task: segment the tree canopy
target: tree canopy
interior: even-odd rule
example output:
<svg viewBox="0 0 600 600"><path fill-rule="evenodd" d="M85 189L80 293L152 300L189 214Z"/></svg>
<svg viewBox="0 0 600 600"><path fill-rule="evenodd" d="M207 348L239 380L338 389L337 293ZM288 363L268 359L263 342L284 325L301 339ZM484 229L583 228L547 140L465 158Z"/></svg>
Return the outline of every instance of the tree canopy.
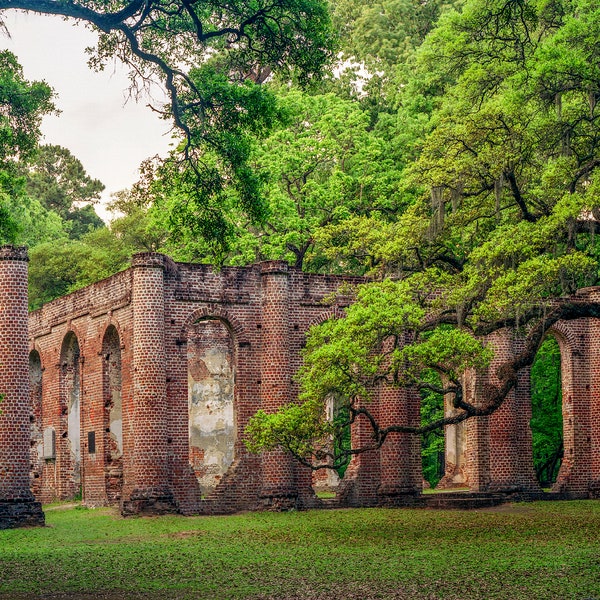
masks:
<svg viewBox="0 0 600 600"><path fill-rule="evenodd" d="M0 0L0 10L19 9L64 16L86 23L99 33L99 41L89 60L93 67L102 69L109 60L118 59L130 66L133 91L140 91L151 80L160 81L170 97L169 106L155 108L173 122L184 138L179 148L162 166L163 179L170 182L169 196L185 196L186 211L174 211L173 221L182 220L219 242L230 223L221 208L226 186L237 188L240 206L256 221L265 215L260 193L260 179L248 165L250 137L266 130L273 120L273 102L270 94L260 83L272 74L286 73L286 77L305 83L317 77L332 53L332 34L327 6L323 0L299 0L208 2L149 0L119 1L108 3L91 0Z"/></svg>
<svg viewBox="0 0 600 600"><path fill-rule="evenodd" d="M112 206L121 213L108 229L97 229L81 215L82 230L63 225L75 211L88 211L101 188L58 149L42 148L28 180L32 209L57 215L55 249L41 243L35 251L53 273L54 288L43 289L46 273L32 265L32 283L41 302L124 267L132 250L165 250L177 259L239 264L267 258L284 259L307 270L367 274L369 282L352 291L355 301L342 316L311 330L300 375L301 400L272 415L259 413L249 428L253 449L287 448L308 465L343 467L349 454L365 450L333 443L336 456L329 456L331 437L347 437L348 423L365 415L373 427L373 446L381 446L393 430L421 434L496 410L514 386L520 369L531 365L547 330L558 320L600 315L600 307L573 293L598 281L598 171L600 156L598 129L600 11L591 0L472 0L443 2L331 0L337 41L324 3L316 0L281 0L277 2L115 2L34 0L0 1L0 10L17 8L61 15L85 22L101 34L89 62L98 69L115 57L131 65L133 91L140 91L151 78L160 80L171 97L168 107L156 107L180 132L181 144L165 159L148 160L136 187L117 196ZM483 405L471 405L461 392L463 371L488 367L493 357L484 337L509 326L523 338L523 352L498 371L499 381ZM421 425L401 423L383 428L369 412L368 398L380 382L419 389L427 405ZM338 72L319 82L324 65L334 57L335 41L342 52ZM52 109L50 95L31 112L34 133L40 115ZM442 396L453 397L454 414L445 418L438 402ZM325 403L334 397L340 417L327 423ZM58 166L67 164L73 189L64 186ZM46 206L34 191L41 187L48 192Z"/></svg>
<svg viewBox="0 0 600 600"><path fill-rule="evenodd" d="M326 455L335 427L324 420L324 403L328 397L343 398L353 419L367 414L373 429L373 446L380 446L392 431L420 433L495 411L515 386L519 370L531 365L547 330L558 321L600 315L600 306L574 294L580 288L598 284L600 266L596 239L600 152L598 141L600 78L597 73L600 8L590 0L471 0L445 13L415 53L414 72L399 93L398 121L410 135L404 147L416 159L402 168L403 188L415 201L394 221L362 220L347 228L345 241L335 251L355 258L368 230L368 249L375 257L372 282L360 287L344 318L333 319L311 331L301 375L303 405L285 408L274 417L260 412L250 429L255 447L266 448L282 445L308 464ZM381 381L452 396L455 414L420 426L400 423L383 428L369 412L367 398ZM492 356L484 336L509 326L523 338L523 352L497 370L499 383L489 388L485 404L473 406L462 394L463 371L489 366ZM311 427L293 429L300 413ZM443 386L430 383L432 369L442 377Z"/></svg>

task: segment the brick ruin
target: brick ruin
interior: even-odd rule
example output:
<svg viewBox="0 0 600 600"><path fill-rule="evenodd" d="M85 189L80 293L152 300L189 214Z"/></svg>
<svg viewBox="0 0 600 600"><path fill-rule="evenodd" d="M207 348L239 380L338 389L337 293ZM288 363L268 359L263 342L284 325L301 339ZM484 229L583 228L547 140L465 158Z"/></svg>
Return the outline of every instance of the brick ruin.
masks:
<svg viewBox="0 0 600 600"><path fill-rule="evenodd" d="M250 509L310 508L324 505L314 489L336 485L338 506L409 505L422 491L420 439L406 434L394 434L381 450L355 456L339 486L334 475L314 474L281 451L252 455L244 447L243 432L250 417L260 408L271 411L298 396L293 377L299 366L306 333L310 326L341 312L347 300L339 296L333 306L322 302L344 282L360 282L358 278L305 274L278 260L218 271L206 265L176 263L156 252L135 255L130 269L50 303L27 316L27 256L22 248L0 247L0 392L6 397L0 405L0 527L44 523L40 503L79 498L88 506L119 504L123 514L178 512L184 514L226 513ZM528 372L523 371L517 388L495 414L446 428L446 473L438 488L466 487L473 491L542 494L533 469ZM561 346L563 391L564 457L554 489L566 497L583 498L597 495L600 488L600 379L594 376L600 364L598 325L593 318L558 324L552 331ZM375 395L371 409L384 425L399 422L416 425L420 420L419 395L413 391L381 387ZM483 400L484 387L494 370L494 364L488 371L466 374L464 390L474 403ZM506 330L491 336L498 362L518 350L519 341ZM353 446L369 442L369 427L359 420L352 430ZM583 291L600 299L600 289Z"/></svg>

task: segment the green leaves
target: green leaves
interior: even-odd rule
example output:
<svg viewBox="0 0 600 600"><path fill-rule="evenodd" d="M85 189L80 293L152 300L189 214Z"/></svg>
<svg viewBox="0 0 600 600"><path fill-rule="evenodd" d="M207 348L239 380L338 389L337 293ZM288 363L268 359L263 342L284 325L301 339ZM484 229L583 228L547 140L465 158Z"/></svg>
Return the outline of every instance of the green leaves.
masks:
<svg viewBox="0 0 600 600"><path fill-rule="evenodd" d="M54 110L52 102L52 90L43 82L30 82L24 79L22 69L14 55L7 50L0 52L0 106L2 110L0 116L0 164L5 168L10 168L9 159L28 158L35 151L40 133L39 128L42 116Z"/></svg>
<svg viewBox="0 0 600 600"><path fill-rule="evenodd" d="M283 448L291 452L298 458L311 459L315 452L315 447L330 444L332 428L322 417L322 406L315 402L308 402L301 405L292 404L283 407L275 413L269 414L260 410L251 418L245 432L246 436L245 441L246 447L252 452L259 452Z"/></svg>
<svg viewBox="0 0 600 600"><path fill-rule="evenodd" d="M316 237L327 258L341 265L360 265L378 280L359 287L346 315L310 331L301 378L304 400L323 405L328 397L342 398L351 410L366 405L380 384L427 389L432 371L443 376L448 394L466 411L459 383L464 370L488 368L492 352L484 346L485 335L507 326L515 327L530 349L517 368L531 362L549 311L561 309L563 298L600 281L600 254L596 237L600 230L598 204L600 155L598 65L600 12L592 0L557 1L469 0L458 10L447 11L417 50L413 69L394 101L399 108L395 120L380 111L372 121L375 131L397 132L395 164L400 173L394 190L405 203L393 218L383 218L385 203L379 213L354 214L321 227ZM393 4L358 6L349 1L338 4L336 16L351 32L375 23ZM390 39L352 39L356 52L382 51ZM493 390L495 406L499 406L510 382ZM375 422L374 437L385 435ZM576 309L569 318L583 315Z"/></svg>
<svg viewBox="0 0 600 600"><path fill-rule="evenodd" d="M562 456L563 437L562 408L561 363L560 347L554 336L548 336L541 345L531 369L531 383L532 417L530 425L532 430L533 444L534 467L539 480L542 485L554 482Z"/></svg>

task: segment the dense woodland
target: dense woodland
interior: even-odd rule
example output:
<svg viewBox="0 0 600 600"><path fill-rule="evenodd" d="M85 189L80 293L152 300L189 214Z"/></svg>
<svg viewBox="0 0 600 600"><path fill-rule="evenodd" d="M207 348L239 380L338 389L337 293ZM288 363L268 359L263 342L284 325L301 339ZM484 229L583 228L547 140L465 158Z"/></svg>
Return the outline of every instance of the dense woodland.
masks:
<svg viewBox="0 0 600 600"><path fill-rule="evenodd" d="M115 2L115 13L101 13L102 2L64 2L44 10L88 21L102 34L90 64L97 69L116 56L135 67L140 87L150 77L160 78L171 95L171 104L163 109L181 135L181 144L168 156L143 164L139 183L113 197L114 220L104 226L92 209L103 188L66 149L39 144L39 120L53 110L51 89L42 82L26 82L14 55L0 54L0 241L29 245L31 308L127 267L132 252L158 250L178 260L240 265L266 259L282 259L307 271L367 275L371 282L352 291L356 299L345 318L330 321L311 332L301 374L302 402L273 415L258 414L251 430L255 450L281 445L312 465L316 456L341 468L356 449L337 443L332 457L330 436L345 437L348 423L369 409L357 404L378 381L420 388L424 401L422 427L397 426L395 430L424 434L424 469L431 482L438 480L443 426L442 395L452 394L458 413L453 422L494 412L515 384L518 369L534 364L534 445L539 478L547 483L555 476L561 449L559 353L549 340L538 353L547 329L558 320L600 315L600 307L553 300L571 296L578 288L598 284L600 251L596 239L599 220L600 8L591 0L331 0L328 8L318 0L281 1L272 3ZM490 351L481 344L481 337L507 325L522 332L527 350L508 368L486 407L473 407L463 399L460 378L465 369L489 365ZM325 400L337 397L342 418L323 421ZM390 431L373 422L374 445L382 445ZM35 0L20 0L18 7L37 9Z"/></svg>

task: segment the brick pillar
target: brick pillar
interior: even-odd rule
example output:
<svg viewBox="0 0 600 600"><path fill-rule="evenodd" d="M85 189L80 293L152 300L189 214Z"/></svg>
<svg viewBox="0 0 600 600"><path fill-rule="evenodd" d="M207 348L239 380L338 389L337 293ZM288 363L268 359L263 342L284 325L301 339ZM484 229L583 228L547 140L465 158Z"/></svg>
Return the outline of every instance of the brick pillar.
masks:
<svg viewBox="0 0 600 600"><path fill-rule="evenodd" d="M523 370L519 373L517 385L508 395L501 406L489 417L491 490L514 492L541 492L533 468L532 445L532 436L529 424L531 417L531 407L529 377L529 370ZM488 339L494 350L494 357L489 368L488 381L495 386L498 381L496 374L498 367L523 350L523 341L516 337L512 329L503 329L491 335Z"/></svg>
<svg viewBox="0 0 600 600"><path fill-rule="evenodd" d="M561 353L563 429L564 455L557 479L551 491L565 494L572 498L580 498L600 496L600 481L595 480L595 468L598 463L598 457L593 454L594 444L597 440L598 430L594 423L594 416L598 414L597 371L594 346L598 344L596 331L591 328L595 319L580 319L559 325L558 331L554 332L560 345ZM598 301L598 293L591 290L582 290L582 293L587 293L590 300ZM570 339L560 332L562 328L570 333Z"/></svg>
<svg viewBox="0 0 600 600"><path fill-rule="evenodd" d="M472 492L487 492L490 484L490 455L489 432L489 417L481 417L471 418L465 422L466 442L466 468L465 468L467 484ZM484 389L487 375L486 371L477 371L471 369L464 374L463 391L466 401L477 406L485 400Z"/></svg>
<svg viewBox="0 0 600 600"><path fill-rule="evenodd" d="M589 439L587 446L590 456L588 493L591 498L600 499L600 379L597 375L600 371L600 319L592 318L586 320L586 336L579 339L585 342L588 348L587 357L588 357L585 381L586 403L588 407ZM600 288L596 287L589 291L589 299L595 301L600 301ZM564 420L563 416L563 430L566 435ZM563 415L565 399L563 395ZM561 361L565 360L562 355L561 348Z"/></svg>
<svg viewBox="0 0 600 600"><path fill-rule="evenodd" d="M528 371L523 370L519 375L517 386L507 396L500 408L489 416L469 419L466 424L467 438L467 473L469 485L472 491L532 492L540 492L532 467L532 442L529 424L531 417L531 408ZM523 343L514 336L514 332L508 328L495 332L486 339L494 351L494 357L487 371L465 374L465 393L468 401L479 407L487 402L487 385L498 385L496 372L499 367L519 352Z"/></svg>
<svg viewBox="0 0 600 600"><path fill-rule="evenodd" d="M271 261L260 264L261 271L262 313L261 326L262 347L261 354L261 408L267 412L273 412L290 401L291 395L291 388L289 312L289 278L288 265L282 261ZM265 506L274 509L286 509L295 507L298 494L295 475L296 466L293 457L281 450L264 453L262 459L262 487L260 496Z"/></svg>
<svg viewBox="0 0 600 600"><path fill-rule="evenodd" d="M337 497L341 506L363 507L377 505L379 501L378 492L382 480L381 475L381 450L373 450L353 456L343 478L338 486ZM365 415L360 415L351 427L351 447L356 448L367 447L373 444L372 433L372 428ZM368 405L369 412L378 420L379 414L379 403L376 395Z"/></svg>
<svg viewBox="0 0 600 600"><path fill-rule="evenodd" d="M0 529L22 526L43 525L45 521L40 502L36 502L30 489L30 406L28 340L27 250L3 245L0 249L0 394L4 397L0 405Z"/></svg>
<svg viewBox="0 0 600 600"><path fill-rule="evenodd" d="M403 433L391 433L380 450L381 468L381 483L378 489L379 503L386 505L405 504L408 496L418 495L422 490L421 437L415 435ZM418 426L420 419L420 396L414 389L396 389L386 384L379 391L379 402L380 424L384 427L397 424L411 426Z"/></svg>
<svg viewBox="0 0 600 600"><path fill-rule="evenodd" d="M158 514L177 511L171 486L168 464L168 410L166 386L165 327L165 314L164 255L155 253L139 253L132 258L132 304L133 308L132 381L133 411L133 459L128 475L134 479L133 489L130 494L124 492L122 511L124 515L141 513Z"/></svg>

